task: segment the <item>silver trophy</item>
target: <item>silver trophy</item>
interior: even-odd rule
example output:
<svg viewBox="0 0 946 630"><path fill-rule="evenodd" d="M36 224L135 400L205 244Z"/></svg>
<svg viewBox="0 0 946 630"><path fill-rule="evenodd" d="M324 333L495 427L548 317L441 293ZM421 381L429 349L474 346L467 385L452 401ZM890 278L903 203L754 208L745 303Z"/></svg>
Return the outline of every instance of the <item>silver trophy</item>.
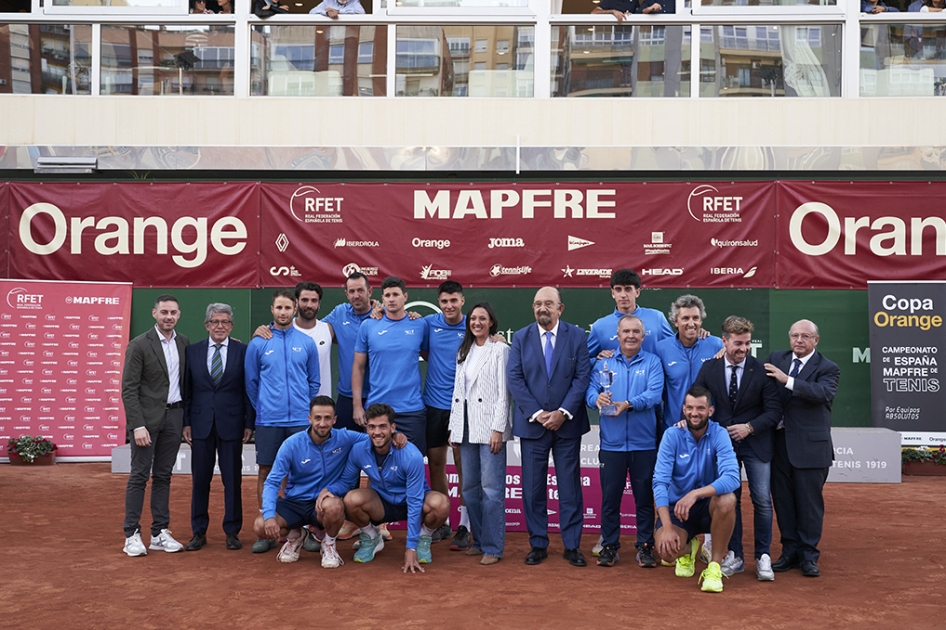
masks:
<svg viewBox="0 0 946 630"><path fill-rule="evenodd" d="M597 374L598 380L604 393L608 395L609 399L611 394L610 389L613 383L614 372L610 370L606 361L604 361L602 369ZM616 405L612 403L601 405L600 414L606 416L614 416L618 415L618 409Z"/></svg>

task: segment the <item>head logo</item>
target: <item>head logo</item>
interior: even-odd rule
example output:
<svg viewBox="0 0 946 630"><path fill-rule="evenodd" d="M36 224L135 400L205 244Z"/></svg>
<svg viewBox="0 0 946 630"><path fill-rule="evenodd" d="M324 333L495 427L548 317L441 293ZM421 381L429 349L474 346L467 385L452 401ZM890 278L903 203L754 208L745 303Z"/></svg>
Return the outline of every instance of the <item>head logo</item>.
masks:
<svg viewBox="0 0 946 630"><path fill-rule="evenodd" d="M34 294L28 293L27 289L21 287L17 287L9 291L6 298L7 303L10 308L31 310L42 308L42 301L44 296L41 294Z"/></svg>
<svg viewBox="0 0 946 630"><path fill-rule="evenodd" d="M275 242L278 250L282 253L286 251L290 243L288 237L284 233L280 233L277 238Z"/></svg>
<svg viewBox="0 0 946 630"><path fill-rule="evenodd" d="M700 184L692 190L687 201L687 206L690 216L698 221L706 223L735 223L743 221L740 215L743 197L718 195L718 189L708 184Z"/></svg>
<svg viewBox="0 0 946 630"><path fill-rule="evenodd" d="M658 268L656 269L641 269L641 276L679 276L683 275L684 268Z"/></svg>
<svg viewBox="0 0 946 630"><path fill-rule="evenodd" d="M305 223L342 223L341 213L343 198L339 197L325 197L316 187L309 185L302 185L291 196L289 204L291 213L296 220Z"/></svg>

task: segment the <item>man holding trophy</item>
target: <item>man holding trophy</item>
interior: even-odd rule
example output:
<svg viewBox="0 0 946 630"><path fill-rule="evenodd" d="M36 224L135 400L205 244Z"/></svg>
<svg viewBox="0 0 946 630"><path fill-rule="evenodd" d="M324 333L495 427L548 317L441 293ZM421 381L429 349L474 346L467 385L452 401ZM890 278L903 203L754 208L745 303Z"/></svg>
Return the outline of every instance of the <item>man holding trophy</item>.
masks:
<svg viewBox="0 0 946 630"><path fill-rule="evenodd" d="M586 403L600 411L600 478L602 495L601 518L602 549L597 560L598 566L612 567L618 560L621 503L629 472L636 509L637 533L637 562L642 568L656 567L654 555L654 505L652 483L658 444L657 418L654 408L660 404L664 382L664 373L658 356L640 349L646 333L641 318L628 314L618 321L617 332L619 351L612 358L596 360L586 395Z"/></svg>

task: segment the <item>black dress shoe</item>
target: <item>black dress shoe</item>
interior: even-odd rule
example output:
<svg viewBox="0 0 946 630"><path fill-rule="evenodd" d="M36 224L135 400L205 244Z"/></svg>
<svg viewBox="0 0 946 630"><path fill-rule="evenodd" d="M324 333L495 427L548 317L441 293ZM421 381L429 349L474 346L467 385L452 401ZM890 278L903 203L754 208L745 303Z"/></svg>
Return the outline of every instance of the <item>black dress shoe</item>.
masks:
<svg viewBox="0 0 946 630"><path fill-rule="evenodd" d="M781 556L780 558L772 563L772 570L775 572L784 572L801 567L800 564L796 559L784 556Z"/></svg>
<svg viewBox="0 0 946 630"><path fill-rule="evenodd" d="M583 567L587 565L586 559L585 558L580 550L576 548L577 549L566 549L563 556L572 566Z"/></svg>
<svg viewBox="0 0 946 630"><path fill-rule="evenodd" d="M801 567L801 571L803 576L810 577L820 577L820 570L816 562L809 560L802 562Z"/></svg>
<svg viewBox="0 0 946 630"><path fill-rule="evenodd" d="M239 539L237 534L227 534L226 543L226 548L229 550L238 550L242 548L242 543Z"/></svg>
<svg viewBox="0 0 946 630"><path fill-rule="evenodd" d="M527 555L525 559L525 564L530 565L537 565L547 558L548 554L546 549L533 547Z"/></svg>
<svg viewBox="0 0 946 630"><path fill-rule="evenodd" d="M201 549L206 543L206 535L202 532L196 532L188 543L185 548L186 551L195 551Z"/></svg>

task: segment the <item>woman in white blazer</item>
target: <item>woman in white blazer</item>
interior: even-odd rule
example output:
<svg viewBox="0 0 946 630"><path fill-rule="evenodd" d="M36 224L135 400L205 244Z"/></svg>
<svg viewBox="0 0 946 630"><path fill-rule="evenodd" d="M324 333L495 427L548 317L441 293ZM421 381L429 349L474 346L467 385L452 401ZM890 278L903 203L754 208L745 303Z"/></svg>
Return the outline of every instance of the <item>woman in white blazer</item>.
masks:
<svg viewBox="0 0 946 630"><path fill-rule="evenodd" d="M471 556L483 554L480 564L494 565L503 555L505 535L505 504L506 442L511 439L511 403L506 383L506 368L510 349L506 343L489 340L498 331L498 322L492 306L486 301L473 306L467 314L466 332L457 354L457 364L449 427L451 443L460 446L462 474L462 491L470 520L474 545L464 553Z"/></svg>

